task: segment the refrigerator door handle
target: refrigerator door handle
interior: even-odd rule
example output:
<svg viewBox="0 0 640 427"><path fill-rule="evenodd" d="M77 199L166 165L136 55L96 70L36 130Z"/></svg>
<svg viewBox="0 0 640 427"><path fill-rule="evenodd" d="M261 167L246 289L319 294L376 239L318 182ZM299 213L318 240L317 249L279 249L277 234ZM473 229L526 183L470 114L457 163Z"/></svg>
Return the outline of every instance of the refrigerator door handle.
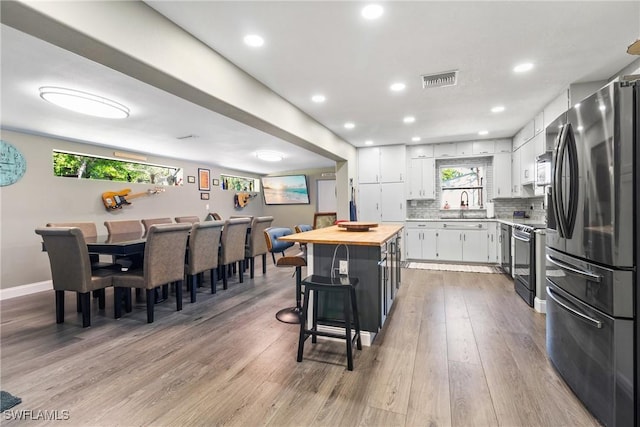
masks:
<svg viewBox="0 0 640 427"><path fill-rule="evenodd" d="M554 296L554 294L550 287L547 287L546 290L548 296L556 303L561 307L576 317L594 326L600 330L603 326L602 322L598 320L588 316L570 307L562 302L558 298L561 296Z"/></svg>
<svg viewBox="0 0 640 427"><path fill-rule="evenodd" d="M574 132L571 123L566 124L565 143L565 147L568 156L569 166L569 203L565 226L565 237L570 239L572 237L576 222L577 216L579 186L578 177L579 172L578 169L577 149Z"/></svg>
<svg viewBox="0 0 640 427"><path fill-rule="evenodd" d="M553 264L561 269L566 270L583 277L590 281L598 283L602 282L602 276L598 275L592 273L575 267L567 263L561 261L553 257L546 253L546 259Z"/></svg>
<svg viewBox="0 0 640 427"><path fill-rule="evenodd" d="M554 209L556 214L558 229L560 237L566 237L566 218L563 205L562 181L564 158L565 155L566 139L565 140L567 126L564 124L558 137L558 142L556 145L556 161L554 173L554 191L552 192Z"/></svg>

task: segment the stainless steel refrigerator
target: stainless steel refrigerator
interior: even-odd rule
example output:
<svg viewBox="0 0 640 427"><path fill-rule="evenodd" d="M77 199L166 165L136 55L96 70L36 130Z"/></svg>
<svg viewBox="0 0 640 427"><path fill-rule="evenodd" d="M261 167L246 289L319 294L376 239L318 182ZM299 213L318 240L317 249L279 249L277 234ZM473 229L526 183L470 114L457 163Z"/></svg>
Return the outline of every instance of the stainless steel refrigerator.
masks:
<svg viewBox="0 0 640 427"><path fill-rule="evenodd" d="M640 423L638 411L638 370L640 347L638 320L639 297L637 287L637 269L640 250L637 233L640 210L640 175L637 170L640 165L640 83L616 82L610 84L573 107L547 127L547 141L554 141L548 222L546 233L547 351L551 361L564 380L592 413L606 426L634 426Z"/></svg>

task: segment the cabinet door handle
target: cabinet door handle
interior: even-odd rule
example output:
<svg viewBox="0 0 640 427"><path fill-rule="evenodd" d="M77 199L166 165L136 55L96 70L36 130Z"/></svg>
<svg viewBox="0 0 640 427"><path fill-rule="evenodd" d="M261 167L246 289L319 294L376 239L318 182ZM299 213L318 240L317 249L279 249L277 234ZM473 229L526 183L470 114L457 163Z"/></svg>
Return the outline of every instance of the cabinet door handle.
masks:
<svg viewBox="0 0 640 427"><path fill-rule="evenodd" d="M402 181L403 177L402 178L402 174L400 174L400 181Z"/></svg>

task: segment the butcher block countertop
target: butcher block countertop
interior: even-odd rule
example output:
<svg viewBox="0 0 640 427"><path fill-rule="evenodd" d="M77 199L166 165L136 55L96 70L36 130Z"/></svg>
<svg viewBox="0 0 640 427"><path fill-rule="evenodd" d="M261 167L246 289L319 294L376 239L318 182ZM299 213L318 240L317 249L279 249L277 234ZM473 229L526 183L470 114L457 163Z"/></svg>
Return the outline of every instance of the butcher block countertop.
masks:
<svg viewBox="0 0 640 427"><path fill-rule="evenodd" d="M348 231L335 225L330 227L323 228L300 233L296 233L281 237L277 240L295 242L325 244L341 244L371 246L379 246L391 238L403 229L403 225L384 224L380 224L376 227L371 228L367 231Z"/></svg>

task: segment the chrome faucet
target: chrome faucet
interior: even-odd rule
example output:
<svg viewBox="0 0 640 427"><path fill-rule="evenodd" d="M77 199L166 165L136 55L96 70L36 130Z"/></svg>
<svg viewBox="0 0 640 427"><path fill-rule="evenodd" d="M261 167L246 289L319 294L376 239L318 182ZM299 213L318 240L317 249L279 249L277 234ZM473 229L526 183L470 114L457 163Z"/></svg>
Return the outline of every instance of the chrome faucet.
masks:
<svg viewBox="0 0 640 427"><path fill-rule="evenodd" d="M467 191L462 191L461 196L460 204L460 208L468 208L469 206L469 197ZM464 196L466 196L466 200L462 200L464 199Z"/></svg>

